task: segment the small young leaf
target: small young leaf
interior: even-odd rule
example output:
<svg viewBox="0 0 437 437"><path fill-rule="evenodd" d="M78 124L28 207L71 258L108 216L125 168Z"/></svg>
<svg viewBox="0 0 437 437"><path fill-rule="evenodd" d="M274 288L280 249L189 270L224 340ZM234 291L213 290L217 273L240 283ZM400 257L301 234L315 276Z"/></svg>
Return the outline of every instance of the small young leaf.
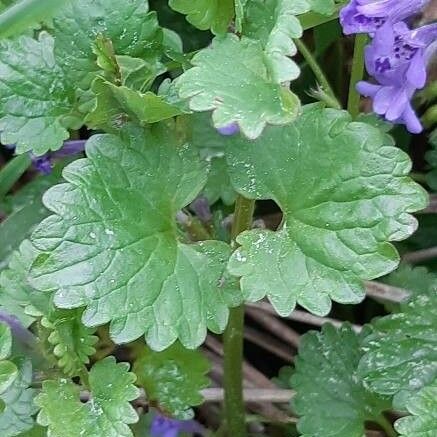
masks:
<svg viewBox="0 0 437 437"><path fill-rule="evenodd" d="M54 33L56 41L55 50L56 56L63 68L68 80L84 89L88 89L99 70L97 63L97 57L93 50L93 45L98 34L111 41L116 55L124 55L137 58L160 56L162 37L155 12L149 12L147 0L93 0L90 4L89 0L76 0L69 3L54 20Z"/></svg>
<svg viewBox="0 0 437 437"><path fill-rule="evenodd" d="M16 366L13 362L6 360L0 362L0 394L4 393L12 384L16 378L18 374L18 370Z"/></svg>
<svg viewBox="0 0 437 437"><path fill-rule="evenodd" d="M50 380L43 382L43 390L34 401L41 409L38 415L37 420L40 425L48 427L48 436L53 437L74 437L85 436L108 437L134 437L127 424L135 423L138 419L137 414L129 402L139 397L139 391L133 384L136 379L134 374L128 371L129 365L125 363L116 363L114 357L107 357L94 365L89 374L89 379L91 398L87 403L80 403L80 387L67 380Z"/></svg>
<svg viewBox="0 0 437 437"><path fill-rule="evenodd" d="M81 320L82 315L82 311L78 310L58 310L53 308L52 305L47 305L46 314L41 321L42 326L49 330L48 342L52 345L54 355L58 360L58 364L65 374L71 376L77 376L84 368L84 364L89 364L89 357L95 353L94 346L99 338L93 335L94 330L84 326Z"/></svg>
<svg viewBox="0 0 437 437"><path fill-rule="evenodd" d="M180 13L187 15L186 19L191 24L201 30L206 30L210 29L215 34L222 34L226 33L234 15L234 0L169 0L169 4L172 9Z"/></svg>
<svg viewBox="0 0 437 437"><path fill-rule="evenodd" d="M4 360L9 357L10 353L11 353L12 341L12 335L9 326L3 323L0 323L0 360Z"/></svg>
<svg viewBox="0 0 437 437"><path fill-rule="evenodd" d="M391 407L390 399L375 394L367 390L357 376L356 370L361 356L360 345L362 338L353 331L349 325L345 324L339 330L330 325L325 325L320 333L310 332L302 336L299 348L299 354L295 362L296 370L291 379L291 384L297 393L293 401L293 408L301 417L298 423L298 430L306 436L317 437L333 436L340 437L364 437L364 422L368 420L377 422L382 412Z"/></svg>
<svg viewBox="0 0 437 437"><path fill-rule="evenodd" d="M32 366L30 361L24 359L14 360L14 363L18 369L18 374L12 384L4 393L0 394L0 398L5 405L5 409L0 414L0 435L3 437L10 437L19 435L22 432L29 430L33 427L34 423L32 415L36 413L37 409L33 402L35 394L35 390L28 387L32 380Z"/></svg>
<svg viewBox="0 0 437 437"><path fill-rule="evenodd" d="M186 349L179 343L175 343L169 348L161 352L155 352L147 348L141 351L139 358L135 361L134 370L138 378L139 383L144 387L148 400L159 404L160 408L180 420L186 420L192 418L195 412L189 407L201 404L203 399L199 392L209 385L209 380L206 376L211 367L201 352Z"/></svg>
<svg viewBox="0 0 437 437"><path fill-rule="evenodd" d="M415 298L402 306L402 312L381 318L373 324L374 331L364 342L363 347L366 352L360 363L359 372L365 383L370 389L378 393L392 395L398 394L399 399L406 396L404 392L414 392L433 381L437 376L437 293L432 293L428 295L424 294Z"/></svg>
<svg viewBox="0 0 437 437"><path fill-rule="evenodd" d="M269 230L253 230L240 234L237 240L241 246L232 256L229 265L230 273L241 277L241 287L248 301L257 301L267 296L279 314L288 315L298 303L317 315L326 315L331 309L331 300L342 303L358 303L365 297L362 279L372 279L387 273L396 267L399 257L395 249L388 241L404 239L416 229L416 220L409 213L425 208L428 197L421 187L408 178L411 162L405 153L386 143L387 137L378 130L364 123L352 122L345 112L311 105L294 124L284 127L270 127L257 141L248 141L240 137L234 137L229 140L226 154L234 187L247 198L274 199L284 212L283 227L275 233Z"/></svg>
<svg viewBox="0 0 437 437"><path fill-rule="evenodd" d="M243 23L243 35L247 36L253 39L261 42L265 51L269 69L273 78L276 83L282 83L296 79L299 75L300 71L298 65L288 57L296 54L296 48L293 42L293 38L300 38L302 35L302 27L296 15L309 11L308 3L304 0L290 2L289 0L270 0L266 1L256 0L248 3L245 9L245 19Z"/></svg>
<svg viewBox="0 0 437 437"><path fill-rule="evenodd" d="M431 437L437 434L437 380L434 380L434 382L428 386L425 387L407 402L407 408L412 416L409 416L398 419L395 425L395 429L400 433L402 437Z"/></svg>
<svg viewBox="0 0 437 437"><path fill-rule="evenodd" d="M244 37L240 40L237 36L229 34L224 37L216 37L213 41L211 46L201 51L193 57L192 62L194 66L179 77L175 82L181 98L188 98L190 108L195 111L213 111L213 123L216 128L224 127L234 122L238 124L244 134L249 138L255 139L260 135L267 123L279 125L289 123L296 118L300 110L300 104L298 98L288 89L279 85L270 77L269 70L261 43Z"/></svg>
<svg viewBox="0 0 437 437"><path fill-rule="evenodd" d="M195 348L204 340L207 327L215 332L222 332L227 323L229 298L222 280L230 250L227 244L217 241L208 241L189 245L180 243L177 238L176 213L196 197L205 184L207 169L192 146L175 138L173 121L145 130L133 127L122 130L121 137L113 135L96 135L87 142L87 159L79 159L65 168L64 175L67 183L53 187L44 195L44 203L54 214L41 223L34 233L32 239L37 248L45 253L35 261L31 274L35 288L42 290L56 290L55 305L61 308L86 307L82 321L88 326L97 326L111 321L110 333L116 342L130 342L145 333L147 342L155 350L165 349L178 338L187 348Z"/></svg>
<svg viewBox="0 0 437 437"><path fill-rule="evenodd" d="M17 154L32 150L34 154L41 155L50 150L58 150L69 136L67 129L62 125L62 119L71 112L72 107L73 89L65 84L62 73L55 60L53 52L54 41L52 37L43 31L37 40L24 36L14 40L5 40L0 42L0 119L1 141L5 144L16 144Z"/></svg>
<svg viewBox="0 0 437 437"><path fill-rule="evenodd" d="M111 129L121 127L121 124L129 120L137 122L141 124L154 123L173 117L182 113L178 107L167 102L164 97L156 95L152 92L141 93L125 86L117 86L98 76L91 87L97 97L95 109L85 118L88 126L94 128L107 128Z"/></svg>

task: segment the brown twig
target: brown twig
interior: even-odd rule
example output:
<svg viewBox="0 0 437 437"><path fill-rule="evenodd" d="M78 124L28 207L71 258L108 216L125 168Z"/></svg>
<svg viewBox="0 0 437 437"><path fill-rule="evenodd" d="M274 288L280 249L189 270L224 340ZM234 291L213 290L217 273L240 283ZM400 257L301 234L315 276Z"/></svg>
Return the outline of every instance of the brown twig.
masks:
<svg viewBox="0 0 437 437"><path fill-rule="evenodd" d="M246 326L245 328L244 335L245 339L246 339L252 343L255 344L268 351L287 362L291 362L293 359L293 354L289 351L287 346L269 335L259 331L253 328Z"/></svg>
<svg viewBox="0 0 437 437"><path fill-rule="evenodd" d="M411 293L404 289L392 286L375 281L365 281L366 290L366 294L370 297L382 300L391 302L398 303L406 299Z"/></svg>
<svg viewBox="0 0 437 437"><path fill-rule="evenodd" d="M247 307L246 312L249 316L262 326L269 330L273 334L287 343L291 345L297 349L300 341L300 335L295 331L284 323L280 321L275 317L265 312L255 308L251 307Z"/></svg>
<svg viewBox="0 0 437 437"><path fill-rule="evenodd" d="M244 388L243 395L245 402L261 402L284 403L289 403L295 393L293 390L281 389L277 389ZM200 391L203 397L205 402L222 402L224 397L224 392L223 388L210 388Z"/></svg>
<svg viewBox="0 0 437 437"><path fill-rule="evenodd" d="M402 260L409 263L413 264L420 263L424 261L427 261L431 259L437 258L437 247L432 247L408 253L407 253L402 256Z"/></svg>

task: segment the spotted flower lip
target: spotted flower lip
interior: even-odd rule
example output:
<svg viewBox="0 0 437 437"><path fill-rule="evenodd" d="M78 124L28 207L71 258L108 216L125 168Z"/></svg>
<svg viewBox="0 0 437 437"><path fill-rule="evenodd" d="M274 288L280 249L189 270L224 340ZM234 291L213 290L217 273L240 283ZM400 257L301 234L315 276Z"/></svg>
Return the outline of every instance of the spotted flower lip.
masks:
<svg viewBox="0 0 437 437"><path fill-rule="evenodd" d="M378 83L361 82L357 83L357 89L361 94L373 99L373 112L384 116L388 121L405 124L410 132L417 133L422 132L422 126L410 102L415 92L425 86L427 74L427 65L437 48L436 40L437 36L437 23L424 26L411 30L405 23L401 22L394 24L387 22L376 32L371 44L367 46L365 54L366 68L369 73Z"/></svg>
<svg viewBox="0 0 437 437"><path fill-rule="evenodd" d="M418 13L431 0L353 0L340 11L340 21L343 28L343 32L348 35L358 33L374 33L387 22L395 23L403 20Z"/></svg>

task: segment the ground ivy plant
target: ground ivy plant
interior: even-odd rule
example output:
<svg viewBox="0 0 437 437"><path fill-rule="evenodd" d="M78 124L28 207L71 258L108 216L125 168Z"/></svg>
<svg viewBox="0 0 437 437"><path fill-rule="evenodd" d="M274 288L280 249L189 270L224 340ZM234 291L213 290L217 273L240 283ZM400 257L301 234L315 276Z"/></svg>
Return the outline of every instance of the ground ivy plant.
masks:
<svg viewBox="0 0 437 437"><path fill-rule="evenodd" d="M399 126L392 137L393 125L403 125L414 135L435 123L434 86L426 81L437 39L437 24L412 21L427 3L398 0L168 0L64 0L1 0L0 9L0 99L0 137L7 163L0 170L0 433L2 437L132 437L136 436L175 437L180 433L245 437L251 428L243 396L243 344L245 307L263 303L275 317L292 317L298 304L312 320L321 320L342 304L361 304L371 281L382 277L391 289L407 291L407 297L385 306L385 315L367 324L329 324L303 335L293 366L281 372L278 384L291 395L288 413L298 417L297 427L263 428L257 435L302 435L308 437L363 437L369 428L389 436L421 437L437 435L437 280L433 271L402 266L397 272L402 245L419 227L414 214L428 207L427 185L435 190L433 150L426 155L431 168L426 178L411 177L412 162L406 148L399 146ZM218 429L192 420L214 375L222 373L223 386L214 391L225 404ZM334 43L350 74L349 94L341 84L330 86L336 71L322 68L324 54ZM202 348L205 341L223 333L222 371ZM254 219L256 205L269 205L280 219L274 227ZM418 101L429 106L421 120L411 97L428 84ZM340 45L340 22L344 33L356 37ZM374 114L363 114L360 93ZM339 313L351 320L351 305ZM300 78L317 79L313 89ZM371 79L364 81L364 64ZM341 77L343 65L333 66ZM314 36L315 48L306 47Z"/></svg>

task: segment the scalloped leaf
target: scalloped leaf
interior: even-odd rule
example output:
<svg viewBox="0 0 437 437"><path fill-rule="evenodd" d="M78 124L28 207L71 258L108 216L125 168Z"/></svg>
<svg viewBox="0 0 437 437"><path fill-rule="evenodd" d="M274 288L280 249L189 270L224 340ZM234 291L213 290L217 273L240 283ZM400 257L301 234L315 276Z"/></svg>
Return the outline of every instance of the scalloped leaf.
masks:
<svg viewBox="0 0 437 437"><path fill-rule="evenodd" d="M34 401L41 409L37 418L39 424L48 428L48 436L53 437L74 437L87 436L110 437L134 437L128 425L137 422L138 418L137 414L129 402L139 397L139 391L133 384L136 379L135 375L129 372L129 363L116 363L114 357L107 357L94 365L89 374L89 381L91 397L88 402L82 403L80 399L80 387L67 380L52 380L44 381L42 391Z"/></svg>
<svg viewBox="0 0 437 437"><path fill-rule="evenodd" d="M362 382L357 376L356 370L362 354L360 346L363 337L356 334L348 323L337 329L331 325L325 324L320 332L310 332L302 336L298 355L295 361L295 372L291 378L291 385L296 391L296 395L293 400L293 410L301 416L298 423L298 430L306 436L317 437L364 437L364 424L366 420L378 422L383 411L391 408L391 398L383 397L366 390Z"/></svg>
<svg viewBox="0 0 437 437"><path fill-rule="evenodd" d="M407 402L407 409L412 416L409 416L398 419L395 424L396 431L399 432L402 437L431 437L437 434L437 379L430 385L425 387Z"/></svg>
<svg viewBox="0 0 437 437"><path fill-rule="evenodd" d="M34 286L40 290L56 290L54 301L59 308L86 307L82 319L86 326L96 326L111 322L110 331L112 338L118 343L132 341L145 333L148 344L155 350L163 350L179 338L186 348L195 348L204 341L207 327L215 332L222 332L227 324L228 310L233 298L222 278L230 252L229 245L219 241L207 241L195 244L184 244L178 241L178 231L175 219L176 213L194 199L204 186L207 173L206 165L200 160L195 149L175 138L173 121L146 130L130 127L121 132L121 137L113 135L95 135L86 144L87 159L77 160L65 168L63 175L67 182L50 189L44 197L44 203L54 214L41 223L33 234L32 241L42 253L36 260L31 271Z"/></svg>
<svg viewBox="0 0 437 437"><path fill-rule="evenodd" d="M302 27L296 15L305 13L310 9L306 0L291 1L289 0L255 0L248 3L245 8L245 17L242 28L242 34L256 40L260 41L266 54L267 62L272 77L276 83L282 83L296 79L300 73L300 69L294 61L289 57L295 55L297 51L293 39L302 37L303 32Z"/></svg>
<svg viewBox="0 0 437 437"><path fill-rule="evenodd" d="M248 141L240 137L229 138L226 154L233 185L245 197L253 199L273 199L284 213L283 226L276 232L268 230L252 230L240 234L237 239L241 247L233 254L228 267L232 274L241 277L241 287L246 299L251 302L267 297L280 315L288 315L298 303L316 315L327 315L331 308L331 299L340 303L359 303L365 296L363 280L375 278L388 273L397 266L399 259L397 251L388 241L405 239L417 228L416 220L409 213L422 209L427 203L427 196L423 189L407 177L412 165L407 155L387 142L387 136L375 128L364 123L352 122L347 112L311 105L294 124L284 127L270 127L257 141Z"/></svg>
<svg viewBox="0 0 437 437"><path fill-rule="evenodd" d="M409 392L415 392L433 381L437 376L437 293L419 295L409 302L401 305L402 312L384 317L373 323L374 332L367 338L363 345L365 353L360 363L359 374L370 389L381 394L397 395L397 404L402 405L409 396Z"/></svg>
<svg viewBox="0 0 437 437"><path fill-rule="evenodd" d="M13 361L18 369L18 374L14 381L4 393L0 394L0 398L6 406L0 414L0 435L3 437L10 437L18 435L22 432L30 430L34 426L34 421L32 416L36 413L37 409L33 402L35 394L35 390L29 387L32 380L32 366L30 361L25 359L17 359Z"/></svg>
<svg viewBox="0 0 437 437"><path fill-rule="evenodd" d="M62 72L55 60L53 51L54 41L53 37L42 31L38 40L25 36L14 39L8 39L0 41L0 122L1 140L3 144L16 144L16 153L23 153L31 150L35 155L41 155L50 150L58 150L69 136L68 130L63 124L63 120L72 110L74 93L73 88L65 83Z"/></svg>
<svg viewBox="0 0 437 437"><path fill-rule="evenodd" d="M222 34L226 33L234 15L234 0L169 0L169 6L174 10L185 15L188 22L200 30L206 30L210 29L214 34Z"/></svg>
<svg viewBox="0 0 437 437"><path fill-rule="evenodd" d="M243 134L252 139L257 138L262 132L267 123L278 125L290 123L296 118L300 110L300 101L289 89L282 87L273 80L269 73L269 67L261 43L244 37L240 40L236 35L227 34L223 37L216 37L212 42L211 46L198 52L191 61L194 67L188 70L179 77L175 83L181 98L189 99L189 107L194 111L213 111L212 117L215 128L224 127L234 122L238 124Z"/></svg>
<svg viewBox="0 0 437 437"><path fill-rule="evenodd" d="M175 343L169 348L161 352L155 352L147 348L142 349L134 365L134 371L138 378L139 383L144 387L148 400L159 405L160 409L165 411L180 420L186 420L194 417L194 412L190 407L202 404L203 399L199 391L209 385L209 380L206 376L210 369L210 364L201 352L197 350L188 350L179 343Z"/></svg>
<svg viewBox="0 0 437 437"><path fill-rule="evenodd" d="M99 70L97 63L97 56L92 49L97 35L111 40L116 55L125 55L134 58L149 58L161 55L162 32L159 26L155 12L149 12L148 2L144 0L93 0L90 4L89 0L77 0L69 3L55 18L53 22L56 42L55 49L55 54L69 81L84 89L88 89Z"/></svg>
<svg viewBox="0 0 437 437"><path fill-rule="evenodd" d="M81 319L83 311L79 310L55 310L50 304L46 313L48 314L42 318L41 323L44 327L50 331L48 338L48 342L52 345L54 355L58 361L58 365L67 376L77 376L84 369L84 365L89 363L89 357L95 353L94 345L98 342L98 337L93 335L95 330L84 326Z"/></svg>

